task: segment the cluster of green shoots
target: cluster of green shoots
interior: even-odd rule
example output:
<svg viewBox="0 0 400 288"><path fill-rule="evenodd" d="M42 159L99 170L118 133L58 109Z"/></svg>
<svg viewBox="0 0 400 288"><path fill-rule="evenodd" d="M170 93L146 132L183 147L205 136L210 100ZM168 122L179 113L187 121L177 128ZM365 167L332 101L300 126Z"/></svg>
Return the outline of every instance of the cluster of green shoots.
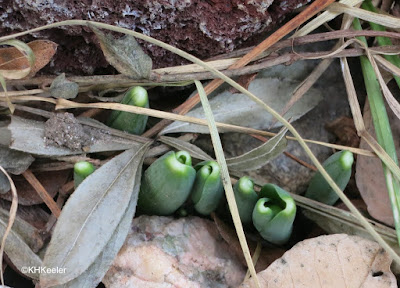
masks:
<svg viewBox="0 0 400 288"><path fill-rule="evenodd" d="M216 161L204 161L192 167L192 159L189 153L185 151L174 152L170 151L155 161L143 174L139 195L137 209L139 213L153 215L172 215L182 208L185 203L190 203L199 214L206 216L217 209L223 196L223 188L220 171L220 167ZM296 205L289 193L278 186L273 184L265 184L257 194L254 189L254 182L246 176L238 180L233 189L241 221L245 226L254 225L262 237L272 243L280 245L287 242L291 234L296 213ZM351 167L353 163L353 154L348 151L342 151L333 155L324 163L324 167L341 189L345 188L351 176ZM108 120L108 126L134 134L140 134L144 132L147 121L147 116L119 111L112 111ZM332 206L339 198L320 173L316 173L311 181L305 196ZM130 89L124 95L122 103L142 107L149 107L147 91L141 87L137 86ZM94 167L90 162L77 162L74 168L75 188L89 175L94 172Z"/></svg>

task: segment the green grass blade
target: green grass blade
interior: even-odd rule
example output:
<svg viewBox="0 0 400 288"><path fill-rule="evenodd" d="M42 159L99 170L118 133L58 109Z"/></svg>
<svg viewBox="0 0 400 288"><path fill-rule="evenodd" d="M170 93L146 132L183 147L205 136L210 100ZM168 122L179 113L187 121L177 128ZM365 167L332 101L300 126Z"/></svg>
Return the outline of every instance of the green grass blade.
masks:
<svg viewBox="0 0 400 288"><path fill-rule="evenodd" d="M400 67L400 59L398 55L384 55L384 58L393 64L398 67ZM381 46L392 46L393 44L389 37L376 37L377 43ZM377 13L377 9L375 8L370 0L365 0L362 5L361 7L366 10L369 11ZM379 31L386 31L385 27L381 25L377 24L373 22L369 22L369 24L372 29L372 30ZM393 75L394 78L398 86L400 87L400 77L396 75Z"/></svg>
<svg viewBox="0 0 400 288"><path fill-rule="evenodd" d="M398 165L397 155L389 121L380 87L379 83L377 79L372 65L366 56L360 56L360 60L369 102L377 139L378 142L396 164ZM391 172L383 162L383 169L393 213L395 226L398 240L400 247L400 197L399 182L393 176ZM357 18L354 18L353 25L354 29L358 30L362 30L360 22ZM358 39L367 45L366 37L358 37Z"/></svg>
<svg viewBox="0 0 400 288"><path fill-rule="evenodd" d="M221 175L228 203L239 240L242 249L244 254L247 265L251 275L255 281L256 287L261 288L261 286L257 277L256 272L247 243L239 213L236 202L228 170L226 161L222 147L221 141L218 132L213 114L205 91L200 81L195 80L196 87L198 91L210 131L212 142L215 152L216 158L221 168Z"/></svg>

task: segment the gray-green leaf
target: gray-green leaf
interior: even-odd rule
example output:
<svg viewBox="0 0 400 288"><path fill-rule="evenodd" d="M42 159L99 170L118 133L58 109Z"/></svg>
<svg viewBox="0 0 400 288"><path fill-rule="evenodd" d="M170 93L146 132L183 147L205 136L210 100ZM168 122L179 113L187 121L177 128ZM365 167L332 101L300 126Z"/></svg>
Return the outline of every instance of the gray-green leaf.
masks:
<svg viewBox="0 0 400 288"><path fill-rule="evenodd" d="M262 108L243 94L232 94L229 90L217 95L209 101L216 121L219 122L258 129L268 129L274 118ZM276 111L281 111L290 99L293 91L300 82L295 81L291 81L287 79L281 80L277 78L260 78L252 81L247 89L266 103ZM293 121L299 118L316 106L322 98L321 91L314 89L310 89L292 108L285 116L286 119L292 118ZM161 134L172 133L186 132L203 133L209 133L208 127L189 123L176 121L163 130ZM204 113L202 107L198 107L186 114L188 116L205 119ZM282 125L278 122L274 127L278 127ZM227 132L223 129L219 129L220 132Z"/></svg>
<svg viewBox="0 0 400 288"><path fill-rule="evenodd" d="M102 129L98 128L90 127L90 131L97 135L92 144L85 151L79 150L72 150L67 148L48 145L47 146L44 138L45 132L45 126L44 122L28 120L15 116L11 116L11 122L8 126L0 128L0 144L6 145L10 148L16 150L41 156L54 157L80 154L85 153L90 153L108 151L115 151L124 150L135 147L139 148L142 144L135 141L120 137L112 137L107 132L107 128Z"/></svg>
<svg viewBox="0 0 400 288"><path fill-rule="evenodd" d="M23 240L34 252L38 252L43 246L43 239L41 238L39 230L21 218L17 215L12 226L12 230L20 236ZM0 219L5 223L7 223L9 219L9 213L5 208L0 208Z"/></svg>
<svg viewBox="0 0 400 288"><path fill-rule="evenodd" d="M285 149L287 145L287 141L285 137L284 137L288 129L283 129L276 135L268 141L260 146L240 156L226 159L227 164L228 168L239 171L247 171L257 169L261 167L282 153Z"/></svg>
<svg viewBox="0 0 400 288"><path fill-rule="evenodd" d="M0 165L10 173L17 175L18 175L24 172L31 164L34 160L34 158L29 154L23 152L12 150L7 147L0 145Z"/></svg>
<svg viewBox="0 0 400 288"><path fill-rule="evenodd" d="M55 227L53 235L44 259L44 266L49 267L61 267L67 269L65 274L42 274L40 278L41 283L44 287L64 284L80 275L91 266L110 240L121 220L128 206L142 166L144 155L150 143L146 143L139 149L130 149L112 159L85 179L79 186L66 203Z"/></svg>
<svg viewBox="0 0 400 288"><path fill-rule="evenodd" d="M93 26L91 28L99 39L100 45L106 59L118 72L134 79L138 79L149 78L152 67L152 60L148 55L144 53L142 49L133 36L127 35L119 39L115 39L111 34L105 34Z"/></svg>
<svg viewBox="0 0 400 288"><path fill-rule="evenodd" d="M88 269L76 278L62 285L56 286L52 288L79 288L83 287L87 288L96 287L101 281L116 257L126 238L130 230L133 217L136 209L138 190L140 187L141 173L138 172L135 186L133 194L128 207L117 228L102 252Z"/></svg>
<svg viewBox="0 0 400 288"><path fill-rule="evenodd" d="M31 274L30 271L26 271L22 272L22 267L43 267L42 261L31 249L25 242L22 236L20 235L12 229L11 230L7 237L6 242L4 249L5 252L15 267L24 274L33 279L37 280L39 279L39 275L38 271L34 271L33 270ZM2 238L6 230L8 220L4 221L0 217L0 235Z"/></svg>
<svg viewBox="0 0 400 288"><path fill-rule="evenodd" d="M183 150L189 152L192 157L197 159L204 160L214 160L214 159L201 149L195 145L183 140L177 138L165 136L160 136L158 140L168 145L177 149L178 150Z"/></svg>
<svg viewBox="0 0 400 288"><path fill-rule="evenodd" d="M62 73L54 79L50 87L50 95L56 98L70 99L75 98L78 94L79 90L79 86L77 83L70 81L65 78L65 73Z"/></svg>

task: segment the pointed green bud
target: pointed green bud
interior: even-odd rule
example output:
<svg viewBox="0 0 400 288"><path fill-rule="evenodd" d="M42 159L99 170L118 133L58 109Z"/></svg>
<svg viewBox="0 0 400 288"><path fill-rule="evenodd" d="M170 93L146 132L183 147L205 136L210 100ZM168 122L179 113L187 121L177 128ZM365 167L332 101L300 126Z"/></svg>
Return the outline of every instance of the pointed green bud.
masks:
<svg viewBox="0 0 400 288"><path fill-rule="evenodd" d="M249 177L245 176L237 181L233 188L234 193L236 202L241 220L244 225L249 225L252 221L252 215L254 207L258 199L258 195L254 190L254 183Z"/></svg>
<svg viewBox="0 0 400 288"><path fill-rule="evenodd" d="M342 190L344 190L348 183L350 179L352 171L351 169L354 161L353 153L349 151L345 150L336 153L332 155L323 163L323 167L339 187ZM310 181L308 188L305 194L305 197L321 202L328 205L333 205L340 198L324 178L320 172L316 172Z"/></svg>
<svg viewBox="0 0 400 288"><path fill-rule="evenodd" d="M198 164L194 167L197 171L194 185L192 189L191 199L194 204L194 207L197 212L203 215L208 215L216 209L223 195L223 187L220 172L220 168L217 162L213 161L205 161Z"/></svg>
<svg viewBox="0 0 400 288"><path fill-rule="evenodd" d="M108 122L108 126L120 130L125 131L129 133L138 135L143 133L146 127L148 116L144 115L138 114L122 111L113 110L110 115ZM121 104L123 104L146 108L149 108L149 104L147 90L139 86L137 86L132 88L126 92L122 101Z"/></svg>
<svg viewBox="0 0 400 288"><path fill-rule="evenodd" d="M189 214L187 210L185 209L187 208L181 207L177 210L177 213L178 217L187 217Z"/></svg>
<svg viewBox="0 0 400 288"><path fill-rule="evenodd" d="M75 163L74 168L74 182L75 190L79 185L84 179L95 171L95 169L92 163L86 161L83 161Z"/></svg>
<svg viewBox="0 0 400 288"><path fill-rule="evenodd" d="M192 189L196 174L195 170L192 166L191 158L189 153L185 151L180 151L176 153L172 151L167 153L155 161L144 173L139 194L138 205L138 209L140 213L152 215L171 215L186 201Z"/></svg>
<svg viewBox="0 0 400 288"><path fill-rule="evenodd" d="M272 243L279 245L285 244L288 240L292 232L293 224L296 214L296 206L294 201L288 192L273 184L265 184L262 188L259 194L261 198L257 201L252 214L253 224L263 238Z"/></svg>

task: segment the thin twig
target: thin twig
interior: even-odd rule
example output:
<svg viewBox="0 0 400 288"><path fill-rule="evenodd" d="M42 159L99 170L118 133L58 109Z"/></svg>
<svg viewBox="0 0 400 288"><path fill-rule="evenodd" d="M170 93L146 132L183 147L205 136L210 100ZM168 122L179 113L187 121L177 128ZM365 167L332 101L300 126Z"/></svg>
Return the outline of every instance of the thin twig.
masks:
<svg viewBox="0 0 400 288"><path fill-rule="evenodd" d="M53 214L58 218L60 215L61 211L59 207L58 207L56 203L43 186L40 182L30 170L29 169L22 173L22 174L27 181L28 181L38 194Z"/></svg>

